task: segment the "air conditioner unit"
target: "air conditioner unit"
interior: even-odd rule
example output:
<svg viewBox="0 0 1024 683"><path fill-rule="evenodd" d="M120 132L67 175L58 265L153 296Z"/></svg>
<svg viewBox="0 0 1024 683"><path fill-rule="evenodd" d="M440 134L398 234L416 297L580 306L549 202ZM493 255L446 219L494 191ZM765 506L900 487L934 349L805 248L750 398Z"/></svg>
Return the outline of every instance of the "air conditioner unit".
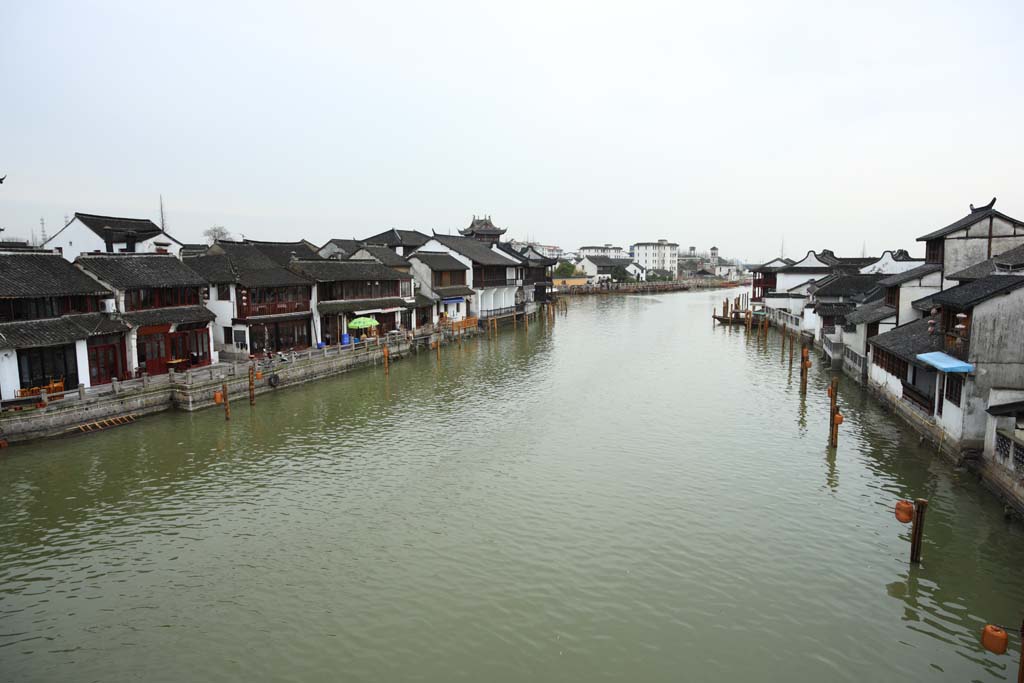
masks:
<svg viewBox="0 0 1024 683"><path fill-rule="evenodd" d="M104 313L114 313L116 310L115 299L102 299L100 302L100 311Z"/></svg>

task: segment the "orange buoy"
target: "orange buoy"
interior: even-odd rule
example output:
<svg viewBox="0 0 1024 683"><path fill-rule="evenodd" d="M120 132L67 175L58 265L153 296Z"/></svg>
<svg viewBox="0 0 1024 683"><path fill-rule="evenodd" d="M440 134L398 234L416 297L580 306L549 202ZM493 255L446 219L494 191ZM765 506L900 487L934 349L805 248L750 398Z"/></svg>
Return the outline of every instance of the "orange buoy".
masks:
<svg viewBox="0 0 1024 683"><path fill-rule="evenodd" d="M836 413L834 416L833 420L836 425L840 425L843 423L844 419L843 415L840 413Z"/></svg>
<svg viewBox="0 0 1024 683"><path fill-rule="evenodd" d="M256 371L255 374L255 380L259 380L263 379L263 375L262 371Z"/></svg>
<svg viewBox="0 0 1024 683"><path fill-rule="evenodd" d="M219 405L223 403L223 395L222 391L214 391L214 402Z"/></svg>
<svg viewBox="0 0 1024 683"><path fill-rule="evenodd" d="M1003 628L990 624L983 627L981 642L985 649L996 654L1002 654L1006 653L1008 646L1008 634Z"/></svg>
<svg viewBox="0 0 1024 683"><path fill-rule="evenodd" d="M905 524L912 522L914 511L914 506L912 502L908 500L900 500L896 502L895 511L895 516L898 521Z"/></svg>

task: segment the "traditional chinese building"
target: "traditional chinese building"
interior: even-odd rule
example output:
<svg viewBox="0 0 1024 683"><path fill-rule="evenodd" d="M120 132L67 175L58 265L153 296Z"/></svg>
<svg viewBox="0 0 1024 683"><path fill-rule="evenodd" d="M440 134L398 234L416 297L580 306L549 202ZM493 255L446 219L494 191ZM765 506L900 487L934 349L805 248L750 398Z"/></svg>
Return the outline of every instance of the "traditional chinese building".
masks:
<svg viewBox="0 0 1024 683"><path fill-rule="evenodd" d="M0 399L5 400L36 396L44 389L50 393L107 383L113 378L127 378L127 354L125 334L130 327L112 315L114 292L77 268L56 252L23 250L16 253L0 253Z"/></svg>
<svg viewBox="0 0 1024 683"><path fill-rule="evenodd" d="M126 342L128 374L165 374L169 369L182 370L192 367L208 365L217 361L217 354L213 347L211 324L215 317L204 305L208 282L172 254L84 254L75 259L75 265L114 293L115 309L119 318L129 325Z"/></svg>

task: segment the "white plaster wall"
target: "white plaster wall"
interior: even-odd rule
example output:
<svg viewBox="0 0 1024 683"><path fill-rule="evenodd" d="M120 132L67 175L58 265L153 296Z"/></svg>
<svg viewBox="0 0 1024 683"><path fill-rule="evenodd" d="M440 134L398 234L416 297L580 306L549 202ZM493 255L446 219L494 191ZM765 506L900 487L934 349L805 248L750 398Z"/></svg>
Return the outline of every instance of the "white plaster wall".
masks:
<svg viewBox="0 0 1024 683"><path fill-rule="evenodd" d="M859 269L860 274L896 274L904 272L925 264L923 260L911 261L899 261L894 259L891 251L885 251L881 257L875 262Z"/></svg>
<svg viewBox="0 0 1024 683"><path fill-rule="evenodd" d="M210 295L205 306L218 317L214 320L213 340L219 344L233 346L233 339L224 339L223 328L233 326L232 320L235 312L235 301L237 294L234 284L229 284L230 299L226 300L219 300L217 294L217 286L212 284L209 288Z"/></svg>
<svg viewBox="0 0 1024 683"><path fill-rule="evenodd" d="M91 387L91 381L89 369L87 340L82 339L75 342L75 348L77 368L79 383L87 387ZM74 387L65 386L66 390L74 389Z"/></svg>
<svg viewBox="0 0 1024 683"><path fill-rule="evenodd" d="M935 414L934 418L943 430L953 439L958 441L964 436L964 424L963 420L964 414L962 408L948 401L943 394L943 411L941 416ZM965 382L960 404L963 405L967 395L967 388L968 382Z"/></svg>
<svg viewBox="0 0 1024 683"><path fill-rule="evenodd" d="M42 245L50 250L60 248L63 257L69 261L73 261L80 253L96 251L105 252L106 246L102 239L75 217L70 223L57 233L52 236Z"/></svg>
<svg viewBox="0 0 1024 683"><path fill-rule="evenodd" d="M16 392L20 387L20 379L16 349L0 349L0 399L5 400L16 398Z"/></svg>
<svg viewBox="0 0 1024 683"><path fill-rule="evenodd" d="M880 367L874 364L869 357L868 362L868 381L870 385L876 387L895 400L902 400L902 384L900 379L888 373Z"/></svg>
<svg viewBox="0 0 1024 683"><path fill-rule="evenodd" d="M49 249L60 248L64 258L70 261L82 253L98 251L106 253L106 244L99 236L76 218L45 242L43 246ZM179 256L181 245L165 233L161 233L153 237L137 242L135 249L136 253L158 253L157 242L163 242L170 243L165 247L167 252ZM127 247L126 242L120 242L112 244L114 252L118 252Z"/></svg>

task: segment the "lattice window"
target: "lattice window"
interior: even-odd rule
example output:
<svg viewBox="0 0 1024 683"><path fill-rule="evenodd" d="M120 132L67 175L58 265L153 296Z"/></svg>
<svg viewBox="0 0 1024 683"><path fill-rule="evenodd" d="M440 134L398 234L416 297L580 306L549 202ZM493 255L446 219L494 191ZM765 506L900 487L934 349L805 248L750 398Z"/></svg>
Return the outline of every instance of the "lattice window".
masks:
<svg viewBox="0 0 1024 683"><path fill-rule="evenodd" d="M1013 444L1009 438L1002 434L997 432L996 434L995 447L996 454L1001 458L1005 460L1009 458L1011 454Z"/></svg>
<svg viewBox="0 0 1024 683"><path fill-rule="evenodd" d="M1024 447L1014 441L1013 448L1013 456L1014 470L1018 472L1024 471Z"/></svg>

